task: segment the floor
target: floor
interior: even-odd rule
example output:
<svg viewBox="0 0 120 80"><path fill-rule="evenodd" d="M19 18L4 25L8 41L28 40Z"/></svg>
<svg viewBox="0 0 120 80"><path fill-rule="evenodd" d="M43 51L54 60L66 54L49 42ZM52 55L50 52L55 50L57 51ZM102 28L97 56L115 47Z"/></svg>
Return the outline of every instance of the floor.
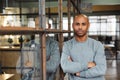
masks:
<svg viewBox="0 0 120 80"><path fill-rule="evenodd" d="M120 80L120 53L119 51L117 55L117 59L116 61L116 56L112 57L114 58L110 57L112 59L108 59L107 62L107 70L105 78L106 76L106 80Z"/></svg>
<svg viewBox="0 0 120 80"><path fill-rule="evenodd" d="M105 78L106 76L106 80L120 80L120 60L107 60L107 70Z"/></svg>

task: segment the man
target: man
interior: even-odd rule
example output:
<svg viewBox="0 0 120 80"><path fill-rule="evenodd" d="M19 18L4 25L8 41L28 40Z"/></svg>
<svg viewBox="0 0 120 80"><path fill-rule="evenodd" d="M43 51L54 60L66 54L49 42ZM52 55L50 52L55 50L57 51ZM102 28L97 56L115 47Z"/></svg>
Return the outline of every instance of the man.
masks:
<svg viewBox="0 0 120 80"><path fill-rule="evenodd" d="M40 75L41 77L40 73L41 67L40 69L40 64L39 64L41 59L40 58L40 53L39 55L40 49L40 42L39 44L35 42L35 37L33 34L31 37L31 40L23 45L22 50L22 54L17 63L17 68L18 66L17 72L23 75L21 80L40 80ZM46 75L47 75L46 79L49 80L54 80L56 72L57 69L60 63L60 56L58 42L54 40L48 36L46 38L46 72L47 70Z"/></svg>
<svg viewBox="0 0 120 80"><path fill-rule="evenodd" d="M104 53L104 49L103 45L99 42L93 39L88 37L87 34L87 32L89 28L90 24L87 16L83 14L78 14L80 15L75 16L72 26L74 31L74 36L75 34L74 38L64 43L61 59L61 66L64 72L69 74L68 75L69 80L105 80L104 77L104 76L106 72L106 58Z"/></svg>

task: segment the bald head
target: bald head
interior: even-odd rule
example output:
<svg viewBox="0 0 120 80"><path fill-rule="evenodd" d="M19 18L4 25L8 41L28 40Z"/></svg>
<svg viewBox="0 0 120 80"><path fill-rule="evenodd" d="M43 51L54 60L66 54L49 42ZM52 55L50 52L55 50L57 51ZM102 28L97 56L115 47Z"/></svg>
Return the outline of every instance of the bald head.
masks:
<svg viewBox="0 0 120 80"><path fill-rule="evenodd" d="M89 24L89 20L87 16L83 14L79 14L74 17L74 22L77 18L84 17L87 21Z"/></svg>

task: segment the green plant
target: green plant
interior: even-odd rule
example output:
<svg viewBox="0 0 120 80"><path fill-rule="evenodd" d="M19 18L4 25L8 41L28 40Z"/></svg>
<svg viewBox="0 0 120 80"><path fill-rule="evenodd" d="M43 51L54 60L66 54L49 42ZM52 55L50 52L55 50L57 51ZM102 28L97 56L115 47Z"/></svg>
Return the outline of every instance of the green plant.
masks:
<svg viewBox="0 0 120 80"><path fill-rule="evenodd" d="M8 38L8 42L11 43L13 43L13 39L12 38Z"/></svg>

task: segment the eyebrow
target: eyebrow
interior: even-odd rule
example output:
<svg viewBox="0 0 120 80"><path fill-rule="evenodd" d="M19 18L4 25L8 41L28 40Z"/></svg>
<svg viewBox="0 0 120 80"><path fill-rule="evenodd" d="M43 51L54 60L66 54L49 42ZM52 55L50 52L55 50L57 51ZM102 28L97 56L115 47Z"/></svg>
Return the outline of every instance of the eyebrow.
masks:
<svg viewBox="0 0 120 80"><path fill-rule="evenodd" d="M88 22L81 22L83 23L78 22L74 22L75 24L79 24L77 23L81 24L85 23L86 24Z"/></svg>

